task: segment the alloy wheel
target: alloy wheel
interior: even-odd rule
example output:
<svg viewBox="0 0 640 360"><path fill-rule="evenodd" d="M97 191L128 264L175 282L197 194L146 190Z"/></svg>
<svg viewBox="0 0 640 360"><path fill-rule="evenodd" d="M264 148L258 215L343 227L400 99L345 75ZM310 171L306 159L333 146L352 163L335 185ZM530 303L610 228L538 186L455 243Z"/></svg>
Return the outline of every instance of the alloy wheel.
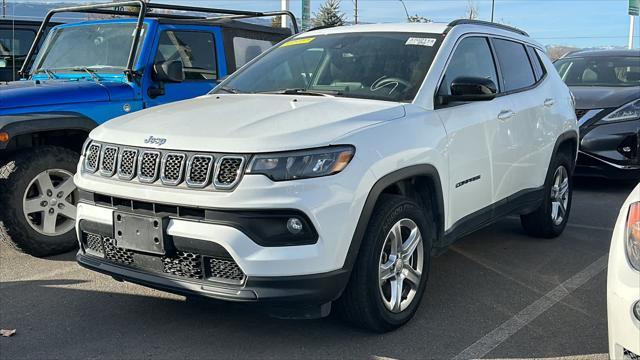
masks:
<svg viewBox="0 0 640 360"><path fill-rule="evenodd" d="M27 221L32 228L43 235L52 236L56 236L64 234L71 230L75 226L76 210L76 205L78 197L77 189L73 181L73 174L65 170L59 169L51 169L42 172L32 179L27 188L23 197L23 213Z"/></svg>
<svg viewBox="0 0 640 360"><path fill-rule="evenodd" d="M395 223L387 234L379 260L379 292L386 308L393 313L398 313L404 311L413 302L420 284L424 265L424 254L422 237L419 228L413 220L405 218Z"/></svg>
<svg viewBox="0 0 640 360"><path fill-rule="evenodd" d="M553 179L553 183L550 194L552 207L551 212L551 218L555 226L560 225L564 220L566 215L569 199L569 178L567 169L563 166L559 166L555 171Z"/></svg>

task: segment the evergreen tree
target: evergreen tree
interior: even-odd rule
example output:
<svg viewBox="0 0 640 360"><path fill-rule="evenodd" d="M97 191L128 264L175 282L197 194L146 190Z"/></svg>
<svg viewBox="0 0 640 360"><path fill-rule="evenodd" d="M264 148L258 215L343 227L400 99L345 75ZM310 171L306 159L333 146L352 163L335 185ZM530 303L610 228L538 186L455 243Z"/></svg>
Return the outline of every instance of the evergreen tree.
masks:
<svg viewBox="0 0 640 360"><path fill-rule="evenodd" d="M341 26L345 24L345 15L340 10L340 0L327 0L324 4L320 6L318 13L314 14L315 18L313 22L315 26Z"/></svg>

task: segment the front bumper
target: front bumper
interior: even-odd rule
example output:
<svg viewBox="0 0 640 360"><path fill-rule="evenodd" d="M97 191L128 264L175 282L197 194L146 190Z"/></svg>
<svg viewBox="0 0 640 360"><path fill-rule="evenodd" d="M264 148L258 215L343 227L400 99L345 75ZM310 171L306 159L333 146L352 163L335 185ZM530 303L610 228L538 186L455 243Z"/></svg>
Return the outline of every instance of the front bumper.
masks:
<svg viewBox="0 0 640 360"><path fill-rule="evenodd" d="M622 122L599 124L585 124L581 129L580 151L577 162L576 175L581 176L592 176L616 179L640 179L640 119Z"/></svg>
<svg viewBox="0 0 640 360"><path fill-rule="evenodd" d="M625 223L627 218L627 211L622 211L618 219L611 242L607 275L607 311L610 359L629 359L633 358L625 355L626 351L640 356L640 320L634 315L633 308L634 304L640 300L640 272L633 269L627 260L624 244ZM627 210L629 205L627 202L622 208Z"/></svg>
<svg viewBox="0 0 640 360"><path fill-rule="evenodd" d="M276 305L286 303L323 304L334 300L339 296L346 285L349 277L348 271L340 270L328 273L315 275L284 277L248 277L245 283L241 285L233 285L213 282L209 283L191 279L181 279L176 276L165 275L114 264L99 258L85 254L81 250L77 256L78 263L85 268L109 275L118 280L126 281L160 290L183 295L195 295L229 301L248 302L257 302Z"/></svg>

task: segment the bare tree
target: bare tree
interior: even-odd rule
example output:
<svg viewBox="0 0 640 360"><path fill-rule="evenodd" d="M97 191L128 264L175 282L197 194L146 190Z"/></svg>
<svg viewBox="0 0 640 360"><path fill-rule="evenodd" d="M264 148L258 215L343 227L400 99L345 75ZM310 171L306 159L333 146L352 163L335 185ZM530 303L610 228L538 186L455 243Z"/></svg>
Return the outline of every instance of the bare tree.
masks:
<svg viewBox="0 0 640 360"><path fill-rule="evenodd" d="M416 14L416 15L409 16L407 19L408 22L415 23L429 23L433 22L433 20Z"/></svg>
<svg viewBox="0 0 640 360"><path fill-rule="evenodd" d="M478 18L479 14L478 8L474 0L468 0L467 7L467 13L465 17L469 19L474 20Z"/></svg>

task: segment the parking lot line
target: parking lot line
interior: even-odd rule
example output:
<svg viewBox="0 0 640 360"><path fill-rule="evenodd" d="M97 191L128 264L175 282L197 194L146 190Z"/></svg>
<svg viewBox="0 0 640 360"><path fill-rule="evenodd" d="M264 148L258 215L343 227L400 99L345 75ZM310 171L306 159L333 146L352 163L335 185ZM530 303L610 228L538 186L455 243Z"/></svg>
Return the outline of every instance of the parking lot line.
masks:
<svg viewBox="0 0 640 360"><path fill-rule="evenodd" d="M454 357L454 359L475 359L483 357L508 339L517 332L560 301L604 270L607 266L608 254L601 257L581 271L562 283L539 299L525 308L521 311L481 338Z"/></svg>

